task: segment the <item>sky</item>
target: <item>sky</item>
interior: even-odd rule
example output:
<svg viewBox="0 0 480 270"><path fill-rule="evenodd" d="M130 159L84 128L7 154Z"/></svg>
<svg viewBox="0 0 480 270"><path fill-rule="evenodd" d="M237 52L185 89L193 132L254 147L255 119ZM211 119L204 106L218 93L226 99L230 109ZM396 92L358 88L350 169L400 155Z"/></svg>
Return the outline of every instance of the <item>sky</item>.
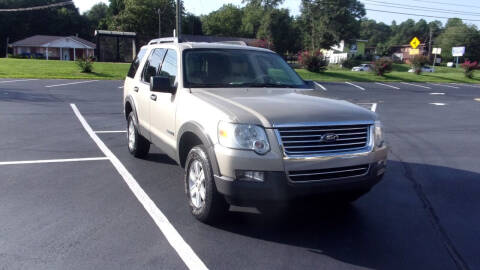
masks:
<svg viewBox="0 0 480 270"><path fill-rule="evenodd" d="M365 6L367 10L367 17L371 19L389 24L394 20L399 23L410 18L417 20L424 18L426 21L439 20L445 23L447 19L437 18L431 18L426 16L454 17L458 17L466 19L473 19L479 21L466 21L467 23L476 24L480 29L480 0L474 0L389 0L385 1L381 0L360 0ZM215 10L226 4L242 5L242 0L184 0L185 6L187 11L197 15L203 15ZM108 0L73 0L82 13L87 10L96 3L101 2L108 3ZM285 0L282 7L290 9L292 15L298 15L300 11L300 0ZM393 12L417 14L422 16L417 16L387 13L372 10L372 9ZM419 7L427 8L429 10L423 10ZM454 15L450 12L458 12Z"/></svg>

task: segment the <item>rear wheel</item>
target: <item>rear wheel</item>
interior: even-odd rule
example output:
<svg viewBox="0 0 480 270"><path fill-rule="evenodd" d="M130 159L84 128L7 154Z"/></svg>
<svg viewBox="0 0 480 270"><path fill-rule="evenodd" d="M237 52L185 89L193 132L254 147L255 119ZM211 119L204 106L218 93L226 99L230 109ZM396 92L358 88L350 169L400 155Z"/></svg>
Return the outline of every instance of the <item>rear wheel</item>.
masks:
<svg viewBox="0 0 480 270"><path fill-rule="evenodd" d="M190 209L194 217L203 222L208 223L212 223L228 211L229 206L222 195L217 192L211 167L211 164L206 151L202 144L191 149L188 155L186 163L185 187Z"/></svg>
<svg viewBox="0 0 480 270"><path fill-rule="evenodd" d="M150 147L150 142L141 135L139 134L138 129L138 123L133 112L130 112L128 119L128 128L127 132L128 146L129 152L134 156L138 158L144 157L148 154Z"/></svg>

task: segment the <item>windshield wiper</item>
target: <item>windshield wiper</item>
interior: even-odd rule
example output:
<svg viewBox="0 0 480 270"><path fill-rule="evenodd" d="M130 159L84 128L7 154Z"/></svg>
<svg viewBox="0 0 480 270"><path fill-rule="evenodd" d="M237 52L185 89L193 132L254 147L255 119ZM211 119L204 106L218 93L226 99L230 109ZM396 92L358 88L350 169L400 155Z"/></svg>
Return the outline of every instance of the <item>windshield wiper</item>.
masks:
<svg viewBox="0 0 480 270"><path fill-rule="evenodd" d="M234 86L249 87L264 87L281 88L295 88L298 86L285 84L266 83L256 83L252 82L250 83L245 83L237 84Z"/></svg>

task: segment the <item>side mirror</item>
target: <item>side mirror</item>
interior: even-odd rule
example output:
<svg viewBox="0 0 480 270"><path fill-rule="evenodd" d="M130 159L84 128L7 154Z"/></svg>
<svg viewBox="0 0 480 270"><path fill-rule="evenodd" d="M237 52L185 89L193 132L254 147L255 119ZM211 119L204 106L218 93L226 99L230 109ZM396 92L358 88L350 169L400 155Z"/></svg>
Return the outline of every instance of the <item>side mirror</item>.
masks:
<svg viewBox="0 0 480 270"><path fill-rule="evenodd" d="M172 85L170 81L170 78L163 76L152 76L150 80L150 91L154 92L158 92L169 93L174 94L176 90L176 85Z"/></svg>

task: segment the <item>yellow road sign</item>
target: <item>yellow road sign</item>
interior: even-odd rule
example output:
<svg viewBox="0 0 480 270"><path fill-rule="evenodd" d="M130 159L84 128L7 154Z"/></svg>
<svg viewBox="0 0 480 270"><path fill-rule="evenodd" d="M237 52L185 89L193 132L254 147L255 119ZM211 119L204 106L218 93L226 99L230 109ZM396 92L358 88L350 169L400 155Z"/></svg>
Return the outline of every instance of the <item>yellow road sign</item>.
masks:
<svg viewBox="0 0 480 270"><path fill-rule="evenodd" d="M415 49L419 46L421 42L420 41L417 37L415 37L411 40L410 44L413 49Z"/></svg>
<svg viewBox="0 0 480 270"><path fill-rule="evenodd" d="M409 52L410 55L419 55L420 53L419 49L410 49Z"/></svg>

